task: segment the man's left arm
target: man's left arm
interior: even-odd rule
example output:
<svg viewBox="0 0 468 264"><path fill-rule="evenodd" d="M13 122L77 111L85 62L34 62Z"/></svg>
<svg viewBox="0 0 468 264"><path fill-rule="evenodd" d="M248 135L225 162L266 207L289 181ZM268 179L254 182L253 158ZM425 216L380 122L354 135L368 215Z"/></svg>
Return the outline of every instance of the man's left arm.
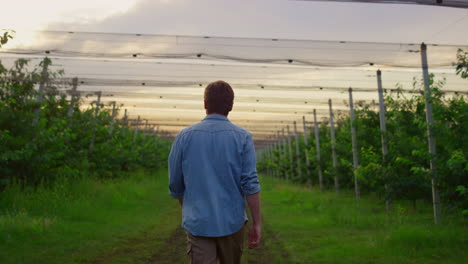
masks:
<svg viewBox="0 0 468 264"><path fill-rule="evenodd" d="M246 139L246 143L244 147L243 156L243 160L241 178L241 182L242 188L246 198L247 203L251 212L253 222L251 227L249 231L248 248L254 248L258 246L260 242L261 238L261 224L260 201L260 187L256 170L256 158L254 146L251 134L249 134Z"/></svg>
<svg viewBox="0 0 468 264"><path fill-rule="evenodd" d="M176 138L172 146L168 161L169 173L169 192L172 197L178 199L181 206L182 206L184 193L185 191L185 187L183 178L182 163L183 154L182 149L183 144L182 143L182 136L180 133Z"/></svg>
<svg viewBox="0 0 468 264"><path fill-rule="evenodd" d="M253 141L251 134L248 134L246 138L246 142L244 146L242 158L241 184L241 186L245 195L250 195L260 192L260 187L258 177L256 169L256 156Z"/></svg>

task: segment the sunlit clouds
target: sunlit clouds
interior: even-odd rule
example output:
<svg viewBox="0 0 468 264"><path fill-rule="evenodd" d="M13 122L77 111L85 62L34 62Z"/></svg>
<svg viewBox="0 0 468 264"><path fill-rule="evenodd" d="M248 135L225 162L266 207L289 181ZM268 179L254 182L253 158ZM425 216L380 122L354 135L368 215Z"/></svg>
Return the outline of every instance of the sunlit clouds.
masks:
<svg viewBox="0 0 468 264"><path fill-rule="evenodd" d="M0 24L2 28L17 29L22 29L41 30L46 28L48 24L56 22L61 23L69 23L84 24L95 23L104 19L110 16L125 12L137 3L139 0L88 0L72 1L50 0L33 1L29 0L15 0L0 4L2 11L0 18Z"/></svg>

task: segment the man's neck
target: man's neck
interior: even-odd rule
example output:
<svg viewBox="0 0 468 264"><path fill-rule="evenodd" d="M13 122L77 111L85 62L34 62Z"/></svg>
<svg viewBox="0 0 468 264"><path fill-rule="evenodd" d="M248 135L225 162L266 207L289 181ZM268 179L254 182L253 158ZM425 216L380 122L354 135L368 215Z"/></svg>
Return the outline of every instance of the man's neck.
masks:
<svg viewBox="0 0 468 264"><path fill-rule="evenodd" d="M208 113L208 112L205 114L209 115L216 114L221 115L227 117L227 113L226 115L224 114L219 113L215 112Z"/></svg>

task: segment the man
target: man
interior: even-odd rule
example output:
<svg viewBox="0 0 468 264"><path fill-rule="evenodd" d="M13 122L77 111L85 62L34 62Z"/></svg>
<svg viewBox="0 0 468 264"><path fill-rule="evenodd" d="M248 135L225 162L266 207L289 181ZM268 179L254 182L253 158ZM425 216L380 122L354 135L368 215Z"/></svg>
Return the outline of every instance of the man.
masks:
<svg viewBox="0 0 468 264"><path fill-rule="evenodd" d="M254 147L251 134L245 130L235 125L228 120L227 115L233 109L234 93L230 85L223 81L217 81L209 84L205 89L204 102L207 116L200 122L181 131L177 136L173 144L169 158L169 193L178 200L182 208L182 226L187 230L188 246L187 251L191 264L211 264L219 260L221 264L240 263L244 245L244 236L247 219L245 211L246 200L252 216L252 225L249 231L248 247L253 248L258 247L261 237L260 201L259 194L260 188L256 171L256 160Z"/></svg>

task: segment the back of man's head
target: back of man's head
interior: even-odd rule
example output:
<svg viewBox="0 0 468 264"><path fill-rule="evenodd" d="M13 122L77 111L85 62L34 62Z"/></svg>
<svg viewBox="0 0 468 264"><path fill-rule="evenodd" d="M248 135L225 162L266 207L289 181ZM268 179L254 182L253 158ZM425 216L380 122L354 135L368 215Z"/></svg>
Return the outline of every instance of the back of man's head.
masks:
<svg viewBox="0 0 468 264"><path fill-rule="evenodd" d="M204 97L204 102L207 115L208 114L221 114L227 116L230 111L232 110L234 98L234 93L232 87L227 83L223 81L219 80L211 83L205 88Z"/></svg>

